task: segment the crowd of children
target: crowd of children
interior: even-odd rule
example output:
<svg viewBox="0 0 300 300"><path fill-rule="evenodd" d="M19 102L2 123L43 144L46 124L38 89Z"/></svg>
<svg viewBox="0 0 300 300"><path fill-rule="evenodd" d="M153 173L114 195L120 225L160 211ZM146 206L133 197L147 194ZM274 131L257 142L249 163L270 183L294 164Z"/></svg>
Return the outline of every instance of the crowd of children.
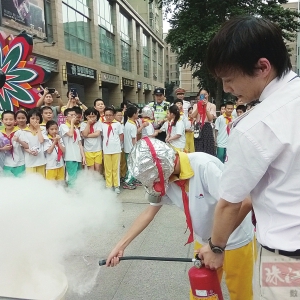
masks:
<svg viewBox="0 0 300 300"><path fill-rule="evenodd" d="M184 112L182 99L176 99L173 104L167 107L167 113L163 124L159 129L155 129L155 111L150 105L146 105L142 110L132 103L122 103L121 108L116 110L112 107L105 107L104 101L97 97L92 108L87 108L78 101L73 105L68 105L64 108L59 101L59 106L52 106L53 98L48 96L47 91L37 107L27 112L20 110L16 112L6 111L2 114L3 129L0 133L0 156L4 157L3 172L7 175L20 176L24 173L38 173L49 180L55 180L62 183L66 182L69 187L74 186L79 171L84 168L102 174L107 188L112 189L119 195L120 187L132 190L141 185L127 170L127 160L132 148L139 139L147 136L154 137L165 131L166 136L165 142L176 151L195 152L194 138L195 132L195 120L192 116L193 107ZM215 121L216 137L216 155L223 163L226 158L226 145L229 132L229 127L234 115L238 116L245 112L246 106L237 104L234 110L234 104L229 102L221 108L221 114ZM63 111L65 122L59 125L57 121L57 112ZM57 92L55 97L60 97Z"/></svg>

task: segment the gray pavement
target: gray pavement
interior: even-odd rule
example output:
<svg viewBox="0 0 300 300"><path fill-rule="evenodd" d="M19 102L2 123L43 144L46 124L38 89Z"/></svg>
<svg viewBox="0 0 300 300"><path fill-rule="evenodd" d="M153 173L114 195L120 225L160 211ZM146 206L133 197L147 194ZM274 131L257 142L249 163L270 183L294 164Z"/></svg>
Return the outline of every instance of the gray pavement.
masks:
<svg viewBox="0 0 300 300"><path fill-rule="evenodd" d="M95 277L95 284L88 294L80 296L69 290L66 296L66 300L133 300L144 299L150 300L154 299L169 300L180 300L189 299L189 282L187 272L193 263L169 262L132 261L123 261L118 266L113 268L99 267L96 266L98 259L105 258L118 241L128 229L134 220L149 204L144 201L144 189L140 187L133 191L123 190L119 196L123 206L123 211L120 217L118 227L112 232L108 233L102 232L90 237L89 251L87 260L90 260L91 270L86 273L86 277ZM148 228L137 237L125 251L125 255L163 256L176 257L192 257L193 253L193 245L184 246L189 234L185 232L186 225L184 213L174 206L166 205L159 212ZM229 299L228 294L225 290L225 300ZM79 270L73 269L72 272L75 273Z"/></svg>

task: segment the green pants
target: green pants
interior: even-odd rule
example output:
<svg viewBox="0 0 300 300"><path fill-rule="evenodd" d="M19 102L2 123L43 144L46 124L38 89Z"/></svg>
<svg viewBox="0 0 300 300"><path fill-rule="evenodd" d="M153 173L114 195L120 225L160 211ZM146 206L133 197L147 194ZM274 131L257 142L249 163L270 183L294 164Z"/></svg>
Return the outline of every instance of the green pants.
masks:
<svg viewBox="0 0 300 300"><path fill-rule="evenodd" d="M68 176L68 178L67 183L69 187L74 187L76 179L77 179L78 173L81 169L81 162L71 161L66 161L66 169Z"/></svg>
<svg viewBox="0 0 300 300"><path fill-rule="evenodd" d="M133 183L135 179L129 171L127 167L127 170L125 178L125 182L128 184L133 184ZM128 159L128 155L130 154L126 153L125 152L126 164L127 164Z"/></svg>
<svg viewBox="0 0 300 300"><path fill-rule="evenodd" d="M227 153L226 152L226 148L223 148L217 147L217 151L216 155L220 160L220 161L224 163L226 160Z"/></svg>
<svg viewBox="0 0 300 300"><path fill-rule="evenodd" d="M25 172L25 165L23 165L21 166L14 167L4 166L3 169L4 175L9 176L21 177Z"/></svg>

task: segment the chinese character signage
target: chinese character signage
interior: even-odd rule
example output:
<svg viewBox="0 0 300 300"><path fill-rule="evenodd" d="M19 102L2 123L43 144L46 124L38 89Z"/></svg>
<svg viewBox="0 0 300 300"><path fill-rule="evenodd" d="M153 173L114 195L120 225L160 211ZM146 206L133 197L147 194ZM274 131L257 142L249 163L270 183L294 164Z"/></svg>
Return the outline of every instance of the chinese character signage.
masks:
<svg viewBox="0 0 300 300"><path fill-rule="evenodd" d="M96 70L86 67L73 64L67 62L66 65L67 70L67 74L72 76L89 78L97 80L96 79Z"/></svg>
<svg viewBox="0 0 300 300"><path fill-rule="evenodd" d="M152 86L150 84L144 83L143 88L144 86L144 90L151 91L152 90Z"/></svg>
<svg viewBox="0 0 300 300"><path fill-rule="evenodd" d="M44 0L3 0L1 5L3 18L2 23L9 27L11 27L20 30L26 30L33 34L37 34L38 37L46 37L45 30L44 3Z"/></svg>
<svg viewBox="0 0 300 300"><path fill-rule="evenodd" d="M125 78L122 78L122 80L123 86L132 87L134 87L134 80L129 79Z"/></svg>
<svg viewBox="0 0 300 300"><path fill-rule="evenodd" d="M115 75L102 72L101 73L101 79L103 82L107 82L117 84L119 84L119 76L117 76Z"/></svg>

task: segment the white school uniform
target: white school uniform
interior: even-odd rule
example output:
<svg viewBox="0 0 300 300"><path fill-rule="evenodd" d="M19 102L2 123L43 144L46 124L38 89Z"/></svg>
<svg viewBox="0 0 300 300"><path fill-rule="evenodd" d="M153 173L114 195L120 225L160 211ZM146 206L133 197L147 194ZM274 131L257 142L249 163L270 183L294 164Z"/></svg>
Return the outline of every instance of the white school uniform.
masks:
<svg viewBox="0 0 300 300"><path fill-rule="evenodd" d="M84 151L87 152L98 152L102 150L102 141L101 134L97 137L92 138L86 137L88 138L82 137L84 141ZM93 126L94 132L100 131L101 133L102 129L102 126L100 122L99 121L92 125ZM83 132L87 125L87 123L86 122L82 122L80 126L80 131Z"/></svg>
<svg viewBox="0 0 300 300"><path fill-rule="evenodd" d="M100 125L102 125L103 145L103 153L106 154L112 154L121 153L121 143L119 135L124 133L123 132L123 127L119 122L115 121L114 120L111 124L112 126L112 130L109 137L109 141L108 138L108 131L109 125L105 122Z"/></svg>
<svg viewBox="0 0 300 300"><path fill-rule="evenodd" d="M58 160L58 145L55 145L54 149L53 149L52 153L47 153L47 150L52 146L53 142L48 136L45 136L44 147L45 154L46 158L46 170L55 169L57 169L64 166L64 160L62 156L60 160L59 162ZM64 145L62 138L60 140L60 144Z"/></svg>
<svg viewBox="0 0 300 300"><path fill-rule="evenodd" d="M216 120L215 124L215 128L218 132L217 137L217 147L223 148L227 148L228 137L227 128L228 124L226 124L226 120L223 115L220 115Z"/></svg>
<svg viewBox="0 0 300 300"><path fill-rule="evenodd" d="M12 153L9 151L3 152L4 156L3 155L4 161L4 166L11 167L18 167L24 165L25 165L25 159L24 150L22 146L17 142L13 140L12 139L13 153ZM14 137L20 137L22 133L21 129L14 132Z"/></svg>
<svg viewBox="0 0 300 300"><path fill-rule="evenodd" d="M143 127L141 134L142 134L142 138L148 136L153 136L155 132L155 131L153 123L146 120L145 121L145 122L149 122L149 125L145 127Z"/></svg>
<svg viewBox="0 0 300 300"><path fill-rule="evenodd" d="M128 120L125 125L124 130L124 152L128 154L129 153L130 153L133 147L132 139L135 138L137 138L137 127L135 123L133 124Z"/></svg>
<svg viewBox="0 0 300 300"><path fill-rule="evenodd" d="M174 147L180 149L184 149L185 147L186 142L185 133L185 127L183 121L179 119L174 127L173 125L171 129L170 137L172 137L177 134L181 135L180 136L179 138L175 140L171 140L169 143ZM167 132L168 135L168 128L169 122L165 122L161 128L160 130Z"/></svg>
<svg viewBox="0 0 300 300"><path fill-rule="evenodd" d="M62 137L65 147L64 161L68 161L81 162L82 160L79 144L80 142L81 144L81 139L79 130L77 128L73 129L76 131L77 136L75 142L73 136L71 137L67 135L67 131L68 133L70 129L67 124L61 124L59 128L60 136Z"/></svg>
<svg viewBox="0 0 300 300"><path fill-rule="evenodd" d="M220 180L224 165L218 158L202 152L196 152L187 154L192 168L194 172L194 176L189 179L189 190L188 194L189 198L189 207L195 238L200 244L207 243L212 231L214 211L217 203L220 198L219 190ZM251 216L249 213L237 229L231 234L226 246L226 250L232 250L246 245L253 240L254 232L254 228L251 221ZM182 190L174 182L170 183L166 192L166 196L163 196L161 204L174 204L183 210ZM158 204L150 204L154 206Z"/></svg>
<svg viewBox="0 0 300 300"><path fill-rule="evenodd" d="M36 167L45 165L46 163L46 158L44 154L44 151L43 146L44 142L42 143L39 142L38 135L33 135L31 131L27 128L23 130L20 136L20 139L28 144L29 148L29 150L36 150L39 154L36 156L30 154L25 151L25 164L26 168Z"/></svg>

